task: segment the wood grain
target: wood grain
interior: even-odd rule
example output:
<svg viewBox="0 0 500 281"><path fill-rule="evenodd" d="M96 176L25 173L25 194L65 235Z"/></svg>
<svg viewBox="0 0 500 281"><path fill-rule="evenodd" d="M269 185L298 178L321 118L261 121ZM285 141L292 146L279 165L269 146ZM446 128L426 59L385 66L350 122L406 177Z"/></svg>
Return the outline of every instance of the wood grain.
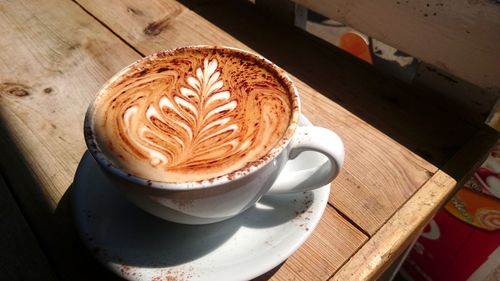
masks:
<svg viewBox="0 0 500 281"><path fill-rule="evenodd" d="M0 29L5 31L2 35L0 61L1 70L0 93L1 108L0 112L6 132L23 151L22 156L30 163L39 163L32 166L33 171L43 187L50 207L54 208L66 189L70 184L77 164L85 149L81 130L83 117L87 106L101 85L115 72L140 56L116 38L73 3L50 2L46 5L40 5L40 10L33 11L38 2L20 2L12 3L1 3L0 10L1 16ZM106 54L116 49L121 50L110 56Z"/></svg>
<svg viewBox="0 0 500 281"><path fill-rule="evenodd" d="M231 19L231 14L237 15L232 23L225 23L224 27L242 25L246 27L245 37L254 32L257 36L271 37L280 34L280 41L274 43L275 48L295 55L288 59L300 58L291 68L296 69L307 64L304 60L319 52L323 56L318 60L332 59L320 64L311 60L317 67L307 67L308 77L320 84L328 83L339 96L326 98L298 78L292 75L302 98L303 111L316 125L332 129L340 135L346 144L346 156L345 170L352 178L340 177L335 181L330 202L368 233L374 233L415 190L423 184L437 169L436 165L428 161L441 163L458 148L456 144L460 139L451 140L450 135L464 134L474 129L466 124L457 129L456 121L438 109L427 106L414 106L423 102L406 93L409 89L394 81L383 77L346 58L334 51L325 51L323 46L311 43L310 37L304 37L302 33L275 22L265 22L254 7L243 4L235 8L232 0L230 4L216 2L206 6L188 3L200 13L207 9L217 10L206 16L217 22L219 18ZM101 2L94 0L77 0L80 5L143 54L149 54L159 50L194 44L215 44L250 48L175 1L157 1L145 3L137 0ZM377 107L377 114L367 118L382 129L388 129L385 120L392 120L391 137L350 112L342 106L330 99L347 101L349 107L356 101L369 107L355 109L361 111ZM152 36L143 33L152 22L157 23L159 18L169 23ZM399 143L398 141L419 143L414 148L431 160L426 160ZM303 49L286 50L292 44L298 45ZM354 174L361 189L351 182ZM355 88L359 87L357 92L346 88L345 83ZM360 79L368 84L363 87ZM379 114L385 114L382 122ZM126 12L132 8L136 13ZM442 123L436 125L436 118ZM304 72L298 71L302 78ZM443 127L448 132L443 134ZM348 76L351 71L354 75Z"/></svg>
<svg viewBox="0 0 500 281"><path fill-rule="evenodd" d="M2 280L57 280L56 276L51 266L39 245L29 226L23 216L9 190L2 176L0 174L0 221L2 226L0 233L0 253L0 275Z"/></svg>
<svg viewBox="0 0 500 281"><path fill-rule="evenodd" d="M320 223L310 239L293 255L275 272L270 280L327 280L345 261L344 257L345 253L353 253L369 238L362 234L353 226L343 218L332 208L327 208Z"/></svg>
<svg viewBox="0 0 500 281"><path fill-rule="evenodd" d="M346 24L366 34L450 73L469 81L484 88L500 88L500 58L498 54L498 47L500 43L500 5L492 1L479 0L475 1L428 1L420 0L407 2L403 1L358 1L354 2L343 0L292 0L319 13Z"/></svg>
<svg viewBox="0 0 500 281"><path fill-rule="evenodd" d="M5 51L0 54L0 105L0 144L2 155L0 169L13 184L13 188L30 223L62 278L69 280L93 280L99 278L109 279L115 277L97 265L83 248L75 232L71 216L69 188L77 165L85 149L81 125L86 107L101 85L119 69L141 56L74 3L67 1L19 1L0 4L0 29L8 31L0 41L0 47ZM315 266L300 276L306 276L316 271L327 277L351 256L353 252L367 237L343 219L331 209L327 221L316 231L307 246L313 253L322 255L313 258L328 266L324 269ZM292 272L293 266L305 262L304 256L312 257L302 250L290 265L285 265L276 277L299 273ZM221 32L220 38L232 38Z"/></svg>

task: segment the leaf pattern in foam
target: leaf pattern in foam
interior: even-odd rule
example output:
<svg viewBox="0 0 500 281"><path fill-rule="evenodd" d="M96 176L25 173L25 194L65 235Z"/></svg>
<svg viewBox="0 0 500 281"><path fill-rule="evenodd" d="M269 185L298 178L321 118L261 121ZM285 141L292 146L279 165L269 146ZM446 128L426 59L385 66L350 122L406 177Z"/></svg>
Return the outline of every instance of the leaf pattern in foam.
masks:
<svg viewBox="0 0 500 281"><path fill-rule="evenodd" d="M188 87L180 87L180 94L174 96L172 100L165 96L160 99L159 106L161 110L168 110L174 113L179 117L169 122L174 122L177 128L181 128L185 132L177 132L181 135L188 135L187 141L183 142L179 136L173 135L169 136L182 147L183 157L179 155L169 155L172 151L167 152L156 144L147 140L146 133L156 135L158 134L146 128L141 132L140 136L143 141L148 143L148 146L138 146L150 156L150 162L154 167L161 164L171 167L184 164L195 163L200 160L207 160L207 155L215 156L210 153L225 146L235 148L240 142L235 138L238 128L238 124L229 124L232 118L225 115L235 109L237 105L236 100L230 100L231 96L230 91L221 91L224 85L217 67L217 60L204 59L203 66L196 69L195 76L189 76L186 80ZM161 114L150 105L146 114L148 120L152 121L152 117L162 122L168 123L162 119ZM214 141L214 137L222 135L227 136ZM208 147L207 140L211 140Z"/></svg>

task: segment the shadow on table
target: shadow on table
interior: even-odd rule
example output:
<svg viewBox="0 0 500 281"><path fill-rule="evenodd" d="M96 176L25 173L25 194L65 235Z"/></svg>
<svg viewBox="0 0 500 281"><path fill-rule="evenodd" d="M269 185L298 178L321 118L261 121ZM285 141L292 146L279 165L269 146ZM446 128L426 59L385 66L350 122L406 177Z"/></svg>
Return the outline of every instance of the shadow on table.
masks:
<svg viewBox="0 0 500 281"><path fill-rule="evenodd" d="M41 187L43 185L28 163L25 156L20 150L15 138L11 136L10 131L4 123L5 115L0 105L0 141L1 155L9 161L0 161L0 170L6 183L36 238L50 265L60 280L121 280L98 264L87 251L76 234L69 207L70 195L67 191L61 198L56 211ZM25 270L30 270L29 264L26 264Z"/></svg>

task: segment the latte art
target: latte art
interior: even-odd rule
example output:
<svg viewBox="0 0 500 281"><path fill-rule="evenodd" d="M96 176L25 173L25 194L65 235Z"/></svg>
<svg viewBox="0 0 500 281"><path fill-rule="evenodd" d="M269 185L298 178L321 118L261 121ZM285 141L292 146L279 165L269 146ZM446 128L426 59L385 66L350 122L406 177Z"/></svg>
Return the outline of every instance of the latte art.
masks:
<svg viewBox="0 0 500 281"><path fill-rule="evenodd" d="M170 182L193 181L212 178L232 172L266 155L282 137L288 126L291 116L291 99L288 91L279 79L257 61L207 49L176 53L152 60L146 60L133 70L123 75L104 89L104 93L99 96L94 116L94 132L97 144L106 155L113 155L110 160L113 164L130 173L147 179Z"/></svg>
<svg viewBox="0 0 500 281"><path fill-rule="evenodd" d="M196 69L196 77L191 76L186 79L189 87L180 87L180 95L168 96L162 96L155 104L154 100L144 104L143 109L139 110L141 106L137 104L132 105L123 113L123 124L132 144L140 150L142 155L148 158L152 166L164 165L169 168L196 165L197 160L201 160L208 150L202 149L209 138L227 133L226 139L230 142L216 144L211 141L212 145L211 150L215 150L220 148L228 150L233 154L246 148L249 142L241 146L235 135L238 131L238 124L229 124L233 117L218 118L220 114L234 110L238 104L236 100L229 101L230 95L228 91L217 92L224 86L222 80L218 80L221 72L216 72L217 64L216 59L209 62L205 58L203 68ZM141 117L137 117L136 114L145 115L146 119L144 123ZM139 85L142 80L138 80Z"/></svg>

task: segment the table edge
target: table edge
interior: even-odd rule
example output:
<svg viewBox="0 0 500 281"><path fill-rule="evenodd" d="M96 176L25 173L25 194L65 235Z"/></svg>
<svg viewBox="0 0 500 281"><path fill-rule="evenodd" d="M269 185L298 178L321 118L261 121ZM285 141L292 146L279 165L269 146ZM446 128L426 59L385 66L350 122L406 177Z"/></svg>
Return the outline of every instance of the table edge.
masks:
<svg viewBox="0 0 500 281"><path fill-rule="evenodd" d="M328 280L377 280L389 267L418 237L421 231L437 212L448 200L466 181L475 170L483 163L492 147L498 140L500 133L484 124L478 131L456 154L412 195L365 244L358 249ZM420 212L415 212L416 208Z"/></svg>

